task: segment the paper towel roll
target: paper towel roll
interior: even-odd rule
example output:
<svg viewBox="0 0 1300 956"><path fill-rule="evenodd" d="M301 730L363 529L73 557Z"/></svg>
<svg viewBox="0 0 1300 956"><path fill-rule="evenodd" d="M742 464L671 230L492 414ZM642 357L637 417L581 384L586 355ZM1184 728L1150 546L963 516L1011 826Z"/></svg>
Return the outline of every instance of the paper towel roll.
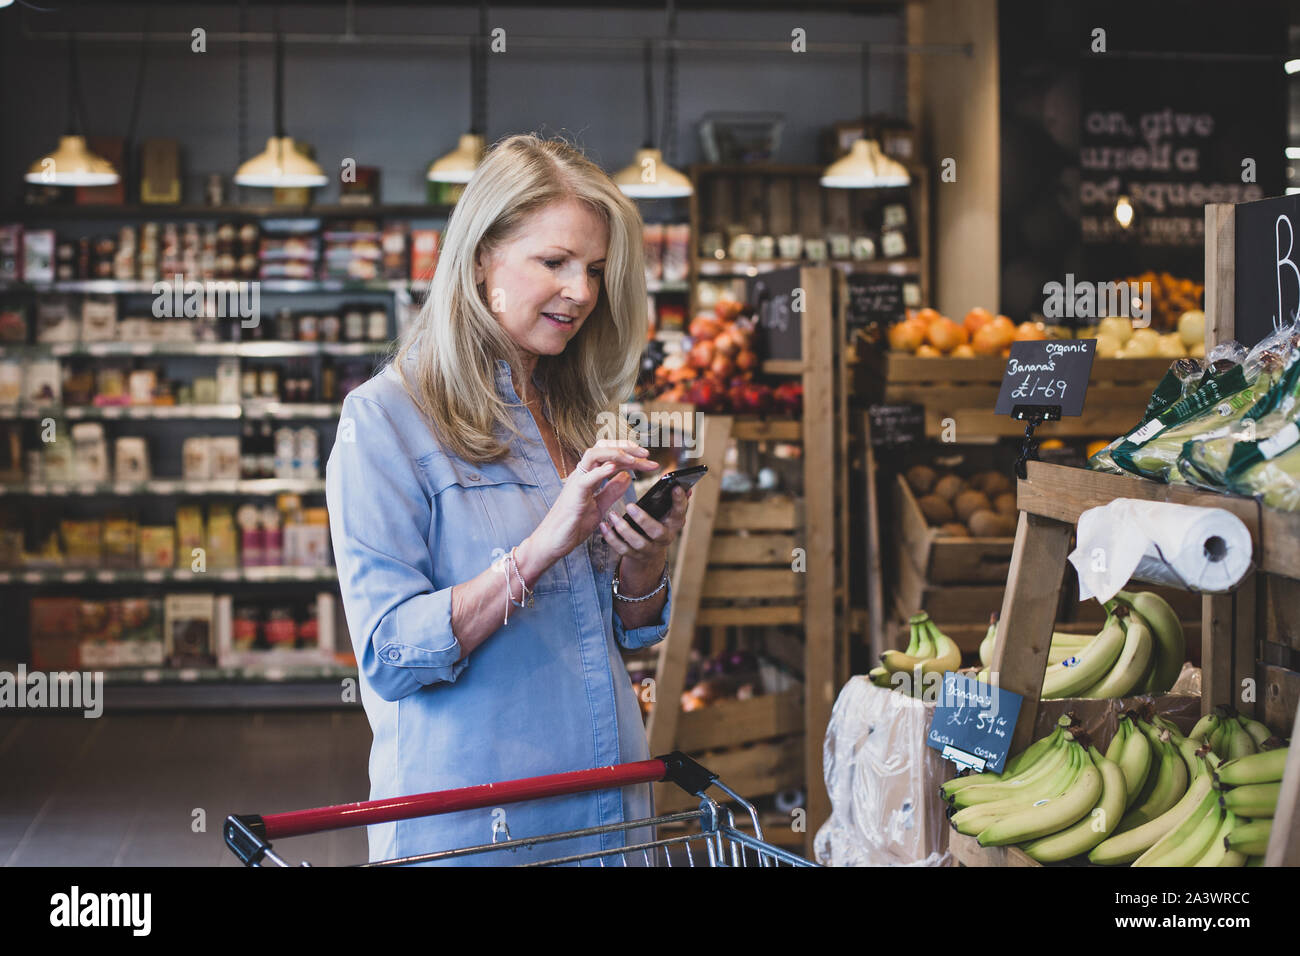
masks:
<svg viewBox="0 0 1300 956"><path fill-rule="evenodd" d="M1130 499L1116 499L1107 505L1084 512L1079 518L1076 549L1069 557L1079 575L1081 601L1095 596L1103 602L1114 596L1132 578L1151 583L1169 585L1197 591L1220 592L1232 589L1251 567L1252 543L1248 529L1241 520L1227 510Z"/></svg>

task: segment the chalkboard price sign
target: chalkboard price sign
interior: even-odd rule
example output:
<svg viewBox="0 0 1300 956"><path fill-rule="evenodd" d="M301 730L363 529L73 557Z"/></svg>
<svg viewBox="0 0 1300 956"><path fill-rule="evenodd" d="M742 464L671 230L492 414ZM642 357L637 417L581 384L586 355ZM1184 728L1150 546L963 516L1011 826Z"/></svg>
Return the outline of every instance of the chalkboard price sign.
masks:
<svg viewBox="0 0 1300 956"><path fill-rule="evenodd" d="M868 407L871 421L871 445L877 448L888 448L904 446L916 443L923 439L925 434L925 410L923 405L915 403L903 404L875 404Z"/></svg>
<svg viewBox="0 0 1300 956"><path fill-rule="evenodd" d="M978 771L1001 772L1006 759L1022 701L1021 695L978 681L972 676L949 672L944 675L942 688L927 736L927 745L941 752L944 758Z"/></svg>
<svg viewBox="0 0 1300 956"><path fill-rule="evenodd" d="M877 324L883 329L894 323L903 319L905 314L904 277L885 274L859 274L848 275L848 300L846 312L846 324L850 340L857 329Z"/></svg>
<svg viewBox="0 0 1300 956"><path fill-rule="evenodd" d="M1283 324L1289 323L1300 309L1300 194L1242 204L1235 206L1234 291L1235 338L1243 345L1252 347Z"/></svg>
<svg viewBox="0 0 1300 956"><path fill-rule="evenodd" d="M757 335L760 354L767 359L786 360L799 360L802 356L802 317L804 308L803 291L799 286L801 271L797 266L773 271L748 280L747 285L748 301L756 307L758 320Z"/></svg>
<svg viewBox="0 0 1300 956"><path fill-rule="evenodd" d="M1019 341L1012 344L995 409L996 415L1013 414L1016 407L1060 408L1059 415L1080 416L1082 412L1096 346L1096 339Z"/></svg>

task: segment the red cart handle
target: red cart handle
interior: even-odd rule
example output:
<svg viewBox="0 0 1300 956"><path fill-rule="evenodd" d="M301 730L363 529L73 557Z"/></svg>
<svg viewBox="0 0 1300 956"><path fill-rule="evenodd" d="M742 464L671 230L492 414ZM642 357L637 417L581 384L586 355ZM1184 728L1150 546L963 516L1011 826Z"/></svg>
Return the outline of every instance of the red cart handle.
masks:
<svg viewBox="0 0 1300 956"><path fill-rule="evenodd" d="M236 821L262 841L357 826L374 824L542 798L665 780L675 782L692 794L701 795L718 777L678 751L659 758L586 770L561 773L456 789L267 815L239 815L227 819L227 843L231 842L231 822Z"/></svg>

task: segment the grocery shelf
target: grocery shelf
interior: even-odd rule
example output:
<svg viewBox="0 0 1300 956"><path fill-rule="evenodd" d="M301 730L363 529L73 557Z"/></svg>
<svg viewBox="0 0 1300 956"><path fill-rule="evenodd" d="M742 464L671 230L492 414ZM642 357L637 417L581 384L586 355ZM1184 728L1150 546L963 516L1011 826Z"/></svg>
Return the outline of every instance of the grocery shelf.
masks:
<svg viewBox="0 0 1300 956"><path fill-rule="evenodd" d="M0 211L0 219L25 221L99 219L140 219L144 220L193 218L200 219L261 218L418 218L436 219L449 217L455 206L451 204L301 205L227 205L223 206L143 204L117 205L66 204L13 206Z"/></svg>
<svg viewBox="0 0 1300 956"><path fill-rule="evenodd" d="M297 357L323 355L360 357L384 354L392 347L392 341L380 342L355 342L325 343L274 341L240 342L121 342L53 343L30 345L0 345L0 358L92 357L183 356L264 358Z"/></svg>
<svg viewBox="0 0 1300 956"><path fill-rule="evenodd" d="M828 260L824 262L812 262L801 259L770 259L746 261L726 259L697 258L696 263L697 275L702 279L713 277L724 278L750 276L783 268L810 266L827 266L848 273L912 275L921 271L921 260L917 257L902 257L893 259L863 260Z"/></svg>
<svg viewBox="0 0 1300 956"><path fill-rule="evenodd" d="M222 584L247 583L333 582L337 581L337 569L333 567L297 567L270 566L227 569L214 569L203 572L196 572L186 569L81 569L67 568L0 571L0 585L10 585L91 583L98 584L141 583L192 583L202 581Z"/></svg>
<svg viewBox="0 0 1300 956"><path fill-rule="evenodd" d="M57 497L72 495L86 496L93 495L130 496L217 495L265 496L283 493L316 494L325 492L324 479L238 479L216 480L174 479L155 478L143 481L125 482L65 482L61 481L0 483L0 496Z"/></svg>
<svg viewBox="0 0 1300 956"><path fill-rule="evenodd" d="M256 400L248 400L241 404L151 406L71 406L25 407L0 409L0 420L56 418L62 417L71 420L125 419L130 420L178 419L240 419L246 417L288 419L330 419L338 416L342 409L342 403L285 403L274 401L260 402Z"/></svg>
<svg viewBox="0 0 1300 956"><path fill-rule="evenodd" d="M647 281L647 290L649 293L676 292L687 293L690 289L690 284L688 280L657 280L651 279Z"/></svg>
<svg viewBox="0 0 1300 956"><path fill-rule="evenodd" d="M256 279L212 278L198 281L215 285L257 282L259 292L272 293L380 292L421 290L428 282L401 280L289 279ZM155 294L156 282L167 282L170 289L170 277L161 277L157 280L86 279L33 282L18 280L5 280L0 283L0 291L11 292L126 294Z"/></svg>

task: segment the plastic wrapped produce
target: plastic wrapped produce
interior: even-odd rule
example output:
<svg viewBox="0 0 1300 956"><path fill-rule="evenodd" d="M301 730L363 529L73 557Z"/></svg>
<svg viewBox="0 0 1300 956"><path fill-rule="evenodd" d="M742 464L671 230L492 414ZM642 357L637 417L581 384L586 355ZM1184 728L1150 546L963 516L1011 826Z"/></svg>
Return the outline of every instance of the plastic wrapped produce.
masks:
<svg viewBox="0 0 1300 956"><path fill-rule="evenodd" d="M824 865L845 866L888 865L939 866L950 865L946 803L938 794L940 784L952 774L953 766L925 743L936 705L873 685L866 677L852 677L840 692L827 727L823 757L824 778L832 806L831 818L817 832L814 844L816 860Z"/></svg>
<svg viewBox="0 0 1300 956"><path fill-rule="evenodd" d="M1234 365L1226 372L1213 375L1192 395L1175 403L1159 415L1129 434L1112 452L1113 461L1125 470L1161 482L1183 480L1175 464L1187 441L1215 434L1226 434L1229 426L1243 417L1255 403L1264 397L1277 379L1281 369L1273 359L1265 359L1253 380L1248 379L1243 365Z"/></svg>
<svg viewBox="0 0 1300 956"><path fill-rule="evenodd" d="M1204 369L1197 359L1179 359L1172 364L1155 389L1138 427L1149 421L1172 404L1196 390L1204 377ZM1127 436L1120 436L1090 458L1088 464L1089 469L1115 474L1125 474L1124 470L1113 462L1112 453Z"/></svg>
<svg viewBox="0 0 1300 956"><path fill-rule="evenodd" d="M1253 450L1260 458L1247 465L1238 472L1229 474L1229 490L1234 493L1258 497L1266 506L1285 511L1300 511L1300 430L1293 421L1285 431L1256 445ZM1272 442L1272 457L1262 457L1263 453L1259 447ZM1289 441L1283 450L1276 450L1284 444L1279 439Z"/></svg>
<svg viewBox="0 0 1300 956"><path fill-rule="evenodd" d="M1190 440L1184 446L1178 460L1178 469L1183 478L1190 483L1213 490L1226 490L1229 483L1228 472L1233 468L1238 475L1246 469L1243 462L1252 457L1252 450L1295 424L1300 416L1300 350L1291 350L1287 366L1273 388L1251 408L1239 421L1228 427L1225 434L1213 434ZM1262 456L1253 460L1252 464L1262 460Z"/></svg>

